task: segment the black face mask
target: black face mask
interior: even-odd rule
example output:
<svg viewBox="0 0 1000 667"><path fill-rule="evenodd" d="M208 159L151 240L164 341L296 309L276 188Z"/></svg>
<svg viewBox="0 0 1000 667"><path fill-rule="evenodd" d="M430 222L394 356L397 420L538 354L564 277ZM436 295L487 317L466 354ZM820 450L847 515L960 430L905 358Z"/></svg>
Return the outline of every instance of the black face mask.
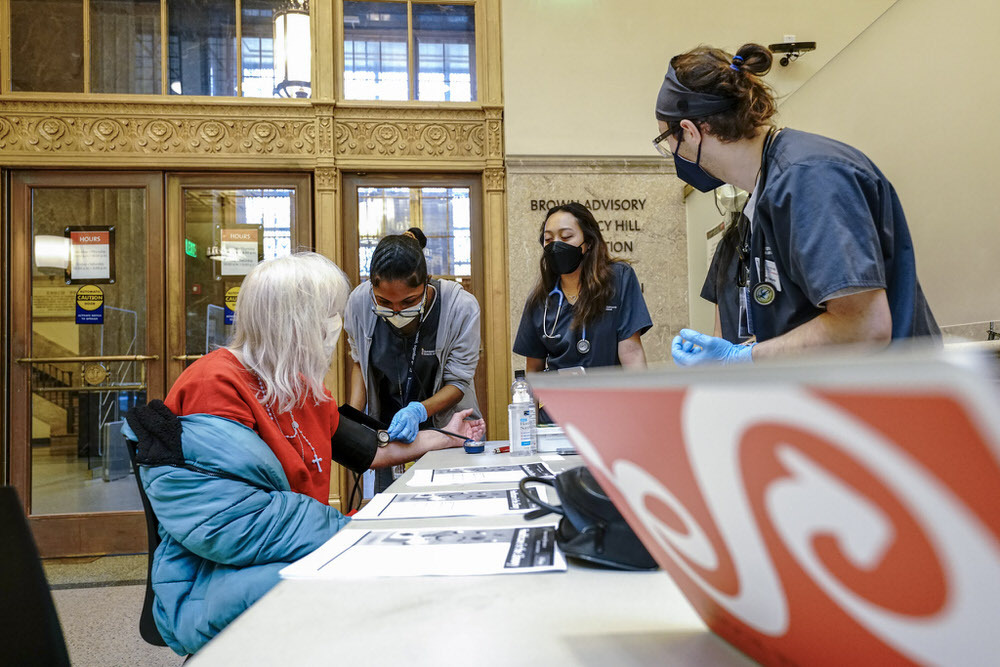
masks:
<svg viewBox="0 0 1000 667"><path fill-rule="evenodd" d="M543 251L550 265L558 274L562 275L571 273L579 267L583 258L582 246L576 246L560 241L554 241L543 246Z"/></svg>

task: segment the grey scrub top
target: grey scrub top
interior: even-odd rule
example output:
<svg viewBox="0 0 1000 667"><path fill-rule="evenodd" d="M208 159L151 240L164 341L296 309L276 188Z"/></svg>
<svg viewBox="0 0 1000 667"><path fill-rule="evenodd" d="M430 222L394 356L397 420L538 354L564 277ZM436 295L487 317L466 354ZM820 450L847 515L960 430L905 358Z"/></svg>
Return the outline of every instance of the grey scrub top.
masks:
<svg viewBox="0 0 1000 667"><path fill-rule="evenodd" d="M618 343L637 333L643 334L653 326L635 271L626 262L614 262L611 267L615 288L604 315L586 326L586 334L591 346L588 353L580 353L576 347L584 331L571 328L574 311L573 306L564 297L561 311L558 307L559 298L557 294L549 294L547 313L544 305L525 305L513 347L514 353L527 357L544 359L548 370L577 367L591 367L620 365L618 354Z"/></svg>
<svg viewBox="0 0 1000 667"><path fill-rule="evenodd" d="M890 182L863 153L843 143L809 133L784 128L773 140L765 157L750 239L750 287L766 282L776 287L773 301L765 306L750 298L750 321L758 342L779 336L825 312L824 301L842 294L878 288L886 289L892 320L892 339L941 335L917 279L913 247L902 207Z"/></svg>

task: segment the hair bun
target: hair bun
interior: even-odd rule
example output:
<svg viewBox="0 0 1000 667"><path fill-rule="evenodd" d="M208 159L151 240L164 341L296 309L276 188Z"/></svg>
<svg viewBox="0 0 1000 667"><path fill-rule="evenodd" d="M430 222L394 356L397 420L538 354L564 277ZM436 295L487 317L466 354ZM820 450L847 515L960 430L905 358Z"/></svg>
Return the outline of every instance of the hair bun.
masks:
<svg viewBox="0 0 1000 667"><path fill-rule="evenodd" d="M418 227L410 227L403 235L415 239L422 250L427 247L427 238L423 231Z"/></svg>
<svg viewBox="0 0 1000 667"><path fill-rule="evenodd" d="M741 68L739 69L747 71L758 76L763 76L770 70L773 60L773 56L769 49L759 44L753 43L747 43L740 47L735 56L742 59Z"/></svg>

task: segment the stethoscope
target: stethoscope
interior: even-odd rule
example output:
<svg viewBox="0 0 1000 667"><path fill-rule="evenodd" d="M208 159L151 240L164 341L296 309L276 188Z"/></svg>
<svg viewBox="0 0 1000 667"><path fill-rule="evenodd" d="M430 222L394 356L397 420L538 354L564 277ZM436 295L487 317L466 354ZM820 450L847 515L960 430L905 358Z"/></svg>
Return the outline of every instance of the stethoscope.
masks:
<svg viewBox="0 0 1000 667"><path fill-rule="evenodd" d="M738 223L738 234L740 238L737 247L737 252L739 259L737 274L737 285L741 288L747 288L750 280L751 229L745 214ZM750 294L755 302L762 306L770 305L776 298L776 287L764 278L752 287ZM761 164L759 171L759 182L755 188L759 194L763 192L766 182L769 163L767 156L768 151L780 129L771 128L766 137L762 151ZM755 200L755 207L759 202Z"/></svg>
<svg viewBox="0 0 1000 667"><path fill-rule="evenodd" d="M548 294L546 298L543 311L542 330L543 338L550 339L556 339L562 336L556 332L558 321L561 313L561 309L565 296L558 283ZM546 332L546 326L549 298L554 294L558 294L558 304L553 324L549 332ZM577 342L576 347L577 351L581 354L588 354L591 348L591 344L587 338L586 325L584 324L581 335L581 339Z"/></svg>

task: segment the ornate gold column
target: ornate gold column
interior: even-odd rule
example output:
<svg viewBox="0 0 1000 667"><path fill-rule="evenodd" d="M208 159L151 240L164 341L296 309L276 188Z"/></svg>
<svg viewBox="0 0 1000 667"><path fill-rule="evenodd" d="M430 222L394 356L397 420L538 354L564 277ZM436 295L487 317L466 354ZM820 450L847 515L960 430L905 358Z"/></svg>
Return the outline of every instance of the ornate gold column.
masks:
<svg viewBox="0 0 1000 667"><path fill-rule="evenodd" d="M510 353L511 343L509 321L508 276L507 257L506 178L504 163L502 124L502 107L485 107L487 143L487 165L483 173L484 210L483 215L483 250L485 285L485 301L482 305L483 321L491 324L484 328L483 346L486 352L489 415L488 436L491 440L507 438L507 426L503 416L507 414L507 389L511 381Z"/></svg>

